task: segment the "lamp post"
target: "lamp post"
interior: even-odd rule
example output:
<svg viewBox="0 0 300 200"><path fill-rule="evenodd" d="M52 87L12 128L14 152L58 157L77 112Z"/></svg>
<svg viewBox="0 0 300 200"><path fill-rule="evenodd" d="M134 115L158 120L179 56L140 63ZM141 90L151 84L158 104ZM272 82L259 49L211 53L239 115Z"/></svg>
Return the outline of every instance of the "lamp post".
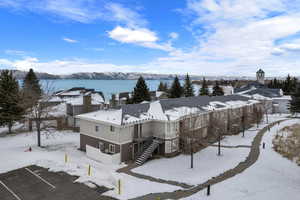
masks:
<svg viewBox="0 0 300 200"><path fill-rule="evenodd" d="M218 142L218 156L222 155L221 154L221 135L219 131L219 135L218 133L219 137Z"/></svg>
<svg viewBox="0 0 300 200"><path fill-rule="evenodd" d="M193 151L192 142L192 138L190 141L190 146L191 150L190 148L191 152L191 167L193 170Z"/></svg>
<svg viewBox="0 0 300 200"><path fill-rule="evenodd" d="M242 137L244 137L245 129L245 116L243 114L242 119L242 124L243 132Z"/></svg>

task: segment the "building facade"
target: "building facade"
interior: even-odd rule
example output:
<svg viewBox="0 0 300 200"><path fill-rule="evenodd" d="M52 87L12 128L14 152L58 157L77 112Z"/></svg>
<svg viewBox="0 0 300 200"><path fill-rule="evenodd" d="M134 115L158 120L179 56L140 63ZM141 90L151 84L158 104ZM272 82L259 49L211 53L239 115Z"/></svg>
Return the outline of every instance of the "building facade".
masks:
<svg viewBox="0 0 300 200"><path fill-rule="evenodd" d="M77 116L80 121L80 149L88 152L89 149L97 149L101 155L105 154L114 156L119 154L120 162L130 161L134 161L138 164L142 164L152 155L174 156L181 152L187 152L190 140L194 143L194 151L200 150L204 143L217 138L219 134L235 134L241 131L242 127L246 128L255 123L255 119L262 117L256 114L261 113L263 108L259 102L248 98L237 95L232 95L228 96L211 97L205 96L171 99L166 99L155 101L150 103L125 105L119 109L111 110L102 110Z"/></svg>

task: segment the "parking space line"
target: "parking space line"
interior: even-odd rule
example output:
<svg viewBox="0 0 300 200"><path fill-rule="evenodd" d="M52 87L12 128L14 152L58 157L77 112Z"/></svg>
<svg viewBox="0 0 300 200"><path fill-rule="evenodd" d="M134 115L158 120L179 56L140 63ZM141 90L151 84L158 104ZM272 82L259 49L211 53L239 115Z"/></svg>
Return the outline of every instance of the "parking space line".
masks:
<svg viewBox="0 0 300 200"><path fill-rule="evenodd" d="M37 174L31 170L27 168L25 168L26 170L41 180L48 185L54 189L56 188L56 187L41 177Z"/></svg>
<svg viewBox="0 0 300 200"><path fill-rule="evenodd" d="M0 183L0 184L4 186L17 200L21 200L21 198L16 194L9 188L8 189L8 185L7 187L1 180Z"/></svg>

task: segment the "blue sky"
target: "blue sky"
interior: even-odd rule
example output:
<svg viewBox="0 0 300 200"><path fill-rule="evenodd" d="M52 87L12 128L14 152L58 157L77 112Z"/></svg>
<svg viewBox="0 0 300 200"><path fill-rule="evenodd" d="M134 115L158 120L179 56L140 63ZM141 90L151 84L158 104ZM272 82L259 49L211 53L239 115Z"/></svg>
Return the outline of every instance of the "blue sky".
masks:
<svg viewBox="0 0 300 200"><path fill-rule="evenodd" d="M300 75L299 57L300 47L300 31L299 0L160 0L31 0L0 0L0 23L1 27L0 48L0 68L27 70L33 68L38 71L60 74L67 74L77 72L104 72L119 71L123 72L186 73L204 75L253 75L260 66L271 76L280 76L290 73L294 75Z"/></svg>

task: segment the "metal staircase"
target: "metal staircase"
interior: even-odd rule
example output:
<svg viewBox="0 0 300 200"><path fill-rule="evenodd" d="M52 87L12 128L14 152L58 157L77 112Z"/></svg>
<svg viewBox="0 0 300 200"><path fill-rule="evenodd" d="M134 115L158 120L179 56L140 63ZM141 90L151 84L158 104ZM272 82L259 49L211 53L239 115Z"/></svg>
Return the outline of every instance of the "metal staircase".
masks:
<svg viewBox="0 0 300 200"><path fill-rule="evenodd" d="M145 163L148 158L152 156L152 154L158 147L161 142L159 140L153 139L152 143L148 146L144 152L137 158L135 162L137 165L141 165Z"/></svg>

